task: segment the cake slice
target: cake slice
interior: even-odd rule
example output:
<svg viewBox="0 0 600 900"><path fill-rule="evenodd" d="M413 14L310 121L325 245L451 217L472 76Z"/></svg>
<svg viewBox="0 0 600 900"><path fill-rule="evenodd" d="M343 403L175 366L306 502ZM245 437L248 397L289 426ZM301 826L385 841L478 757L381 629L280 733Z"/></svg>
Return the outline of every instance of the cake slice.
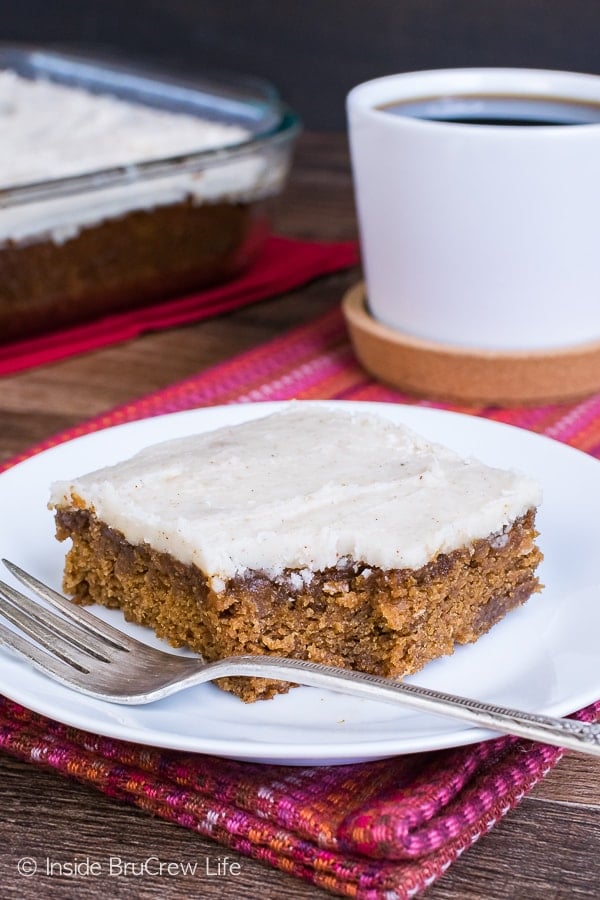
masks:
<svg viewBox="0 0 600 900"><path fill-rule="evenodd" d="M530 478L464 458L377 414L297 401L272 414L240 424L153 445L126 461L53 486L50 506L55 509L58 540L72 539L65 563L64 588L78 602L121 608L127 620L147 626L175 646L186 646L212 660L235 654L269 654L297 657L395 678L415 672L431 660L453 652L455 645L474 641L539 588L535 570L542 556L535 542L535 514L541 488ZM248 701L272 696L290 685L256 678L223 678L219 685Z"/></svg>

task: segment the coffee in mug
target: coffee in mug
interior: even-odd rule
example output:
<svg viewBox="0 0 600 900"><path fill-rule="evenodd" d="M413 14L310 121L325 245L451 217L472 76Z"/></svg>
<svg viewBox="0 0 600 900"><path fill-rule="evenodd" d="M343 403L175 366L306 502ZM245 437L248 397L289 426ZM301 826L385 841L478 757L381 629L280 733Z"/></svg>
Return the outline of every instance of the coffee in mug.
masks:
<svg viewBox="0 0 600 900"><path fill-rule="evenodd" d="M379 108L388 113L431 121L472 125L537 127L542 126L573 126L600 123L600 104L547 97L481 94L475 95L428 97L387 103Z"/></svg>

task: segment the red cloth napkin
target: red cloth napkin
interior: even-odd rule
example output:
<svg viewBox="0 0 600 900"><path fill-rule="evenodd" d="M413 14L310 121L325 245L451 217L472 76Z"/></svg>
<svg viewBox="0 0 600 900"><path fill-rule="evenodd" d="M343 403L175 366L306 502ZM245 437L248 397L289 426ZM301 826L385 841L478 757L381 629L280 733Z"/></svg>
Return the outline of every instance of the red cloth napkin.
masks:
<svg viewBox="0 0 600 900"><path fill-rule="evenodd" d="M441 876L458 856L495 825L561 758L562 750L506 737L456 750L419 754L354 765L299 768L248 763L144 747L83 732L38 715L0 697L0 749L37 766L45 766L164 819L339 895L364 900L408 900L421 892ZM579 716L589 722L600 714L600 703Z"/></svg>
<svg viewBox="0 0 600 900"><path fill-rule="evenodd" d="M112 314L86 324L70 327L48 334L17 341L0 347L0 376L52 362L56 360L134 338L145 332L177 326L222 314L256 301L287 292L317 277L357 264L359 256L357 242L322 243L271 236L252 266L231 282L190 295L161 302L138 309Z"/></svg>

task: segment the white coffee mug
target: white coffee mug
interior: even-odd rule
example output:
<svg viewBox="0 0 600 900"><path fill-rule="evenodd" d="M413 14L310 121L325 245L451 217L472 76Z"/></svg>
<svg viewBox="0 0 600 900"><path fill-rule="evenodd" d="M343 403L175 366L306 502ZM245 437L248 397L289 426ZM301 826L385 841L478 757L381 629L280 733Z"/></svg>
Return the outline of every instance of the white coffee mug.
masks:
<svg viewBox="0 0 600 900"><path fill-rule="evenodd" d="M406 103L434 98L452 109L453 98L515 97L533 105L535 99L600 109L600 76L525 69L456 69L409 73L380 78L354 87L347 99L350 146L369 310L376 320L417 338L458 346L503 351L567 348L600 340L600 124L554 125L467 124L418 118Z"/></svg>

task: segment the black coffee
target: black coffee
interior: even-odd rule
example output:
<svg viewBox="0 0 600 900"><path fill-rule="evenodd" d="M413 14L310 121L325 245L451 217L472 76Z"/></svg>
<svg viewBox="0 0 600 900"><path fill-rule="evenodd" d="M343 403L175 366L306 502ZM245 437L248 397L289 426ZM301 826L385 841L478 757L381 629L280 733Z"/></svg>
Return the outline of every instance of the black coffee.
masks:
<svg viewBox="0 0 600 900"><path fill-rule="evenodd" d="M432 121L473 125L514 126L571 126L600 123L600 103L569 101L558 98L545 98L525 96L477 95L459 95L455 96L431 97L414 100L393 102L378 107L389 113Z"/></svg>

